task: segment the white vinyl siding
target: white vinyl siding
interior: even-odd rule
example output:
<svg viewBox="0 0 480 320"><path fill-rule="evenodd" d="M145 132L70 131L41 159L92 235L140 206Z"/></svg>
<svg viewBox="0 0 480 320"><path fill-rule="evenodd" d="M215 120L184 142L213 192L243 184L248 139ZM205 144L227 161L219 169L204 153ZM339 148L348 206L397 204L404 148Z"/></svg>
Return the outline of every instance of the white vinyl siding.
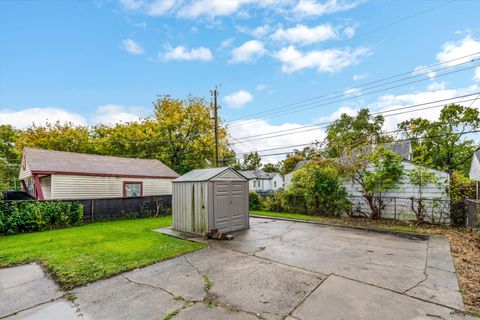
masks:
<svg viewBox="0 0 480 320"><path fill-rule="evenodd" d="M403 161L405 174L403 177L398 190L391 190L384 194L386 206L382 215L384 218L398 218L402 219L413 220L415 216L411 208L411 197L419 198L418 188L409 183L407 174L409 170L415 169L416 165L410 162ZM448 195L445 190L449 183L449 175L445 172L433 169L427 169L435 174L438 180L439 184L430 184L424 187L422 195L424 199L448 200ZM349 194L353 196L352 201L356 204L361 204L361 210L364 212L371 212L365 200L361 196L358 185L354 184L350 181L345 181L343 184ZM440 201L426 201L425 204L429 215L434 211L436 217L443 216L448 212L448 203Z"/></svg>
<svg viewBox="0 0 480 320"><path fill-rule="evenodd" d="M45 176L38 179L40 179L40 183L42 190L45 201L51 199L51 176Z"/></svg>
<svg viewBox="0 0 480 320"><path fill-rule="evenodd" d="M64 175L57 174L52 175L51 188L51 199L81 199L98 198L123 197L123 182L133 181L138 182L143 182L143 196L168 194L172 194L172 179L148 178L105 177L99 176Z"/></svg>
<svg viewBox="0 0 480 320"><path fill-rule="evenodd" d="M478 181L480 181L480 163L476 155L474 153L472 160L470 169L469 174L470 179Z"/></svg>
<svg viewBox="0 0 480 320"><path fill-rule="evenodd" d="M417 187L409 183L408 178L408 172L417 166L413 163L404 161L402 163L404 167L404 175L398 189L389 191L384 195L387 197L409 198L413 197L418 198L419 196ZM436 175L439 185L431 184L424 187L423 192L423 197L429 199L437 198L442 199L447 199L447 195L445 189L449 182L449 175L445 172L433 169L427 169ZM354 184L350 181L345 181L344 184L348 193L354 196L361 196L361 192L359 192L359 186Z"/></svg>
<svg viewBox="0 0 480 320"><path fill-rule="evenodd" d="M32 175L31 171L30 166L27 160L25 158L25 169L23 169L21 165L19 175L19 180L25 180L27 178L31 177Z"/></svg>

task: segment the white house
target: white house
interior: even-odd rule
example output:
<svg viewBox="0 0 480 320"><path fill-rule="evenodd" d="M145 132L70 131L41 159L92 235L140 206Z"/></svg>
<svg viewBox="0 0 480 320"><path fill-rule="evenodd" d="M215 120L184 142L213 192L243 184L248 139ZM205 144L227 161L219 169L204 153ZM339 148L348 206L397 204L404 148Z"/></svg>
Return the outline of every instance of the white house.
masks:
<svg viewBox="0 0 480 320"><path fill-rule="evenodd" d="M469 178L476 181L477 182L476 187L476 198L479 199L480 197L480 149L473 154L469 173Z"/></svg>
<svg viewBox="0 0 480 320"><path fill-rule="evenodd" d="M39 200L48 199L80 199L142 196L172 194L172 181L180 175L158 160L116 157L49 150L30 148L24 148L19 177L25 190Z"/></svg>
<svg viewBox="0 0 480 320"><path fill-rule="evenodd" d="M387 148L395 152L403 158L402 164L404 168L405 173L398 189L389 191L384 195L388 201L396 203L388 203L383 217L388 217L407 218L412 216L411 205L411 197L419 198L418 188L408 182L407 173L419 166L411 161L412 157L412 150L410 141L402 141L404 142L385 144ZM434 209L429 206L436 206L435 211L446 210L446 208L439 208L439 206L448 205L441 200L448 200L448 196L446 189L450 182L450 175L446 172L430 168L426 168L436 176L437 184L430 184L424 187L422 197L426 199L436 199L436 204L428 203L429 209ZM350 180L345 180L343 184L354 203L357 201L363 210L368 211L366 204L362 199L359 186ZM291 187L291 177L294 172L305 165L309 161L301 161L296 166L293 172L285 176L285 188Z"/></svg>
<svg viewBox="0 0 480 320"><path fill-rule="evenodd" d="M281 175L275 172L269 173L262 170L253 170L249 171L238 171L249 180L249 190L259 192L269 192L285 188L284 187L284 182Z"/></svg>

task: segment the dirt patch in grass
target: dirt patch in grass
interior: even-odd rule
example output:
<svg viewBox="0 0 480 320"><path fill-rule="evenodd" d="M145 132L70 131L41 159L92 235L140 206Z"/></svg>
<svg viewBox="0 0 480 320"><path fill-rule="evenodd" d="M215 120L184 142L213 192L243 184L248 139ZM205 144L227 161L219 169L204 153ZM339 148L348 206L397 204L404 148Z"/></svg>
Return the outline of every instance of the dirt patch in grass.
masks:
<svg viewBox="0 0 480 320"><path fill-rule="evenodd" d="M261 211L251 211L251 214L303 220L318 221L323 223L358 227L358 226L428 234L441 234L447 237L451 244L451 249L454 260L457 276L467 311L473 315L480 316L480 232L476 232L465 229L430 225L418 225L405 222L388 219L373 220L364 218L337 218L301 215Z"/></svg>

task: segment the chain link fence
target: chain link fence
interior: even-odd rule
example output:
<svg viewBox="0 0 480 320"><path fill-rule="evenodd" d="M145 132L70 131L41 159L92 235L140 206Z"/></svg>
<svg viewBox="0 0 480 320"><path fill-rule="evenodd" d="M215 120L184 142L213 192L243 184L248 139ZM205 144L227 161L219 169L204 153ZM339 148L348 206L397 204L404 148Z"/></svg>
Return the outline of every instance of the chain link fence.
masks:
<svg viewBox="0 0 480 320"><path fill-rule="evenodd" d="M377 197L375 196L368 198L361 196L347 196L348 206L344 206L344 199L328 199L328 207L324 206L321 200L308 199L300 195L287 195L280 193L272 193L274 194L260 196L260 204L255 209L275 212L279 212L325 216L334 216L333 212L338 212L336 206L341 207L340 214L335 214L338 216L365 217L372 217L372 212L377 211L380 217L390 219L401 221L414 222L414 221L463 227L478 228L480 222L479 214L480 202L472 200L466 200L456 201L440 199L389 197ZM332 211L327 208L334 208Z"/></svg>

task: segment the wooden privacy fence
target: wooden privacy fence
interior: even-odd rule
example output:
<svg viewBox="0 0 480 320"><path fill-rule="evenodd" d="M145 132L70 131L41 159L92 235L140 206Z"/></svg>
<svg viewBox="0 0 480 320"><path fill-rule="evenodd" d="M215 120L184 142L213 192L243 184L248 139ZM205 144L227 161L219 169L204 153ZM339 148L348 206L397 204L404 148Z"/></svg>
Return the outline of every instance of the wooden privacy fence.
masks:
<svg viewBox="0 0 480 320"><path fill-rule="evenodd" d="M86 222L92 222L98 220L106 220L137 217L148 217L171 214L172 195L158 195L156 196L130 197L128 198L109 198L87 199L71 200L80 202L84 207L84 211L83 220Z"/></svg>

